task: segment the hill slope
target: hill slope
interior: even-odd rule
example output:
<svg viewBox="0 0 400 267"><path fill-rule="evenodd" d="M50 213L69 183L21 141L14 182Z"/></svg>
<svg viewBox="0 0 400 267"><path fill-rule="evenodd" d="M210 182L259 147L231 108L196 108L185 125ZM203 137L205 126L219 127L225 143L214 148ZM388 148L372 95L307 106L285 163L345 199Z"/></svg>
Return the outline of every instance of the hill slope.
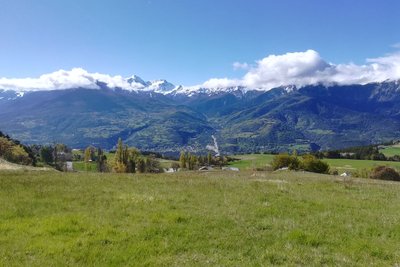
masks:
<svg viewBox="0 0 400 267"><path fill-rule="evenodd" d="M393 266L400 261L398 246L400 242L399 183L353 179L351 183L345 183L332 177L307 173L257 173L239 172L178 173L167 175L134 175L111 174L52 173L0 172L0 201L2 205L0 212L0 265L36 266L73 265L83 266L102 265L106 266L147 265L189 266L198 265L234 266L275 265L328 265Z"/></svg>

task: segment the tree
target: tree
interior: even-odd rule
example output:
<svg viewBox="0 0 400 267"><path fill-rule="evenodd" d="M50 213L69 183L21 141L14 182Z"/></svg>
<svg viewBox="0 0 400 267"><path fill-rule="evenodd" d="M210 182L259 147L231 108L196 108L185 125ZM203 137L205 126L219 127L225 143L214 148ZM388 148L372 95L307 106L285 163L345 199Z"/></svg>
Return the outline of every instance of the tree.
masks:
<svg viewBox="0 0 400 267"><path fill-rule="evenodd" d="M87 163L91 161L92 161L90 147L87 147L84 152L84 159L85 163Z"/></svg>
<svg viewBox="0 0 400 267"><path fill-rule="evenodd" d="M275 170L286 167L292 170L298 170L300 167L300 162L297 157L287 154L281 154L274 156L274 157L271 164L273 169Z"/></svg>
<svg viewBox="0 0 400 267"><path fill-rule="evenodd" d="M384 166L377 166L372 172L371 177L372 179L389 180L396 181L400 181L400 176L398 172L397 172L392 168Z"/></svg>
<svg viewBox="0 0 400 267"><path fill-rule="evenodd" d="M54 162L53 151L53 147L51 146L43 146L40 150L40 155L41 161L47 164L51 164L50 165Z"/></svg>
<svg viewBox="0 0 400 267"><path fill-rule="evenodd" d="M136 171L136 167L137 163L136 162L140 156L140 151L137 149L133 147L134 148L128 148L127 152L126 150L127 158L127 163L126 161L127 168L127 172L131 173L135 173Z"/></svg>
<svg viewBox="0 0 400 267"><path fill-rule="evenodd" d="M122 172L126 172L127 168L126 164L127 160L127 150L126 146L125 149L122 141L121 138L119 138L115 155L114 163L113 167L114 171L121 173Z"/></svg>
<svg viewBox="0 0 400 267"><path fill-rule="evenodd" d="M329 169L330 169L329 165L325 162L316 158L315 156L311 155L305 155L303 156L302 165L303 169L306 171L318 173L325 173L325 174L329 173Z"/></svg>
<svg viewBox="0 0 400 267"><path fill-rule="evenodd" d="M154 154L150 155L145 158L146 172L154 173L158 173L163 172L163 168L161 167L160 163L156 158Z"/></svg>
<svg viewBox="0 0 400 267"><path fill-rule="evenodd" d="M115 155L115 161L118 162L123 163L124 154L124 150L123 143L121 138L119 138L118 141L117 147Z"/></svg>
<svg viewBox="0 0 400 267"><path fill-rule="evenodd" d="M29 165L33 162L32 161L29 157L29 156L23 148L23 147L19 145L16 145L12 146L10 151L7 153L5 158L9 161L12 162L25 165Z"/></svg>
<svg viewBox="0 0 400 267"><path fill-rule="evenodd" d="M20 164L28 165L32 164L35 165L36 161L35 155L34 155L32 150L28 147L23 145L18 141L10 138L9 136L4 136L0 131L0 157L2 157L9 161Z"/></svg>
<svg viewBox="0 0 400 267"><path fill-rule="evenodd" d="M7 154L9 154L12 148L12 142L11 142L4 137L0 137L0 157L6 157Z"/></svg>
<svg viewBox="0 0 400 267"><path fill-rule="evenodd" d="M210 165L212 164L212 157L211 152L208 152L207 159L207 164Z"/></svg>
<svg viewBox="0 0 400 267"><path fill-rule="evenodd" d="M136 161L134 159L130 158L129 158L127 163L127 167L126 169L128 173L135 173L136 171Z"/></svg>
<svg viewBox="0 0 400 267"><path fill-rule="evenodd" d="M137 171L140 173L145 173L146 171L146 163L143 157L139 157L141 158L138 158L136 163L137 165Z"/></svg>
<svg viewBox="0 0 400 267"><path fill-rule="evenodd" d="M181 151L180 156L179 162L180 160L180 165L181 169L185 169L186 167L187 160L186 159L186 153L183 151Z"/></svg>
<svg viewBox="0 0 400 267"><path fill-rule="evenodd" d="M97 170L100 172L106 172L107 170L107 158L104 154L101 148L98 148L97 151L97 157L96 161L97 165Z"/></svg>
<svg viewBox="0 0 400 267"><path fill-rule="evenodd" d="M198 163L196 155L189 154L188 161L188 169L190 170L194 170L197 166L197 161Z"/></svg>

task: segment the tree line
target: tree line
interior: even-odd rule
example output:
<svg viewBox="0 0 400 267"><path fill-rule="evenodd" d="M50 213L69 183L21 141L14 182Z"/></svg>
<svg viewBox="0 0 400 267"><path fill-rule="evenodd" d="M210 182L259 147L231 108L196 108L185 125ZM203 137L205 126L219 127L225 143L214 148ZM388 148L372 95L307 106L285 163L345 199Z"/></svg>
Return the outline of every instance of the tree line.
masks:
<svg viewBox="0 0 400 267"><path fill-rule="evenodd" d="M235 160L234 158L226 156L213 156L210 152L206 155L198 155L192 154L189 152L181 151L179 159L179 164L175 167L178 167L185 170L196 170L201 167L206 166L217 166L219 167L227 165L230 162Z"/></svg>
<svg viewBox="0 0 400 267"><path fill-rule="evenodd" d="M367 145L363 146L352 147L343 149L324 151L315 152L312 154L318 158L325 158L346 159L368 160L385 161L400 161L400 155L396 155L389 157L385 156L384 154L380 152L380 148L384 145ZM385 145L390 145L393 143L386 143Z"/></svg>

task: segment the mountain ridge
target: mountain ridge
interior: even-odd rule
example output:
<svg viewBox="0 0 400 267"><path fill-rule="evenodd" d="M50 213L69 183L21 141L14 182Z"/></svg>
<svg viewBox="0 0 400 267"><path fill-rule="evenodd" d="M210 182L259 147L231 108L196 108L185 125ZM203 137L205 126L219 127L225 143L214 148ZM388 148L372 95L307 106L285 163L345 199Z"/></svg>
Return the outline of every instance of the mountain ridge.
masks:
<svg viewBox="0 0 400 267"><path fill-rule="evenodd" d="M166 80L159 80L158 84L167 86L156 90L142 90L132 91L104 86L99 90L81 88L47 91L30 91L23 94L19 92L0 91L0 129L27 143L43 143L62 142L75 147L84 147L91 144L110 149L114 146L118 137L122 137L127 144L136 146L141 149L166 153L177 153L181 150L203 153L207 151L206 146L213 143L212 135L217 139L222 153L235 153L261 151L287 151L295 149L307 151L312 150L338 148L382 142L400 138L400 83L396 81L359 85L333 86L315 85L301 87L287 86L264 91L233 87L225 91L214 90L211 94L201 91L194 94L181 94L170 91L171 86Z"/></svg>

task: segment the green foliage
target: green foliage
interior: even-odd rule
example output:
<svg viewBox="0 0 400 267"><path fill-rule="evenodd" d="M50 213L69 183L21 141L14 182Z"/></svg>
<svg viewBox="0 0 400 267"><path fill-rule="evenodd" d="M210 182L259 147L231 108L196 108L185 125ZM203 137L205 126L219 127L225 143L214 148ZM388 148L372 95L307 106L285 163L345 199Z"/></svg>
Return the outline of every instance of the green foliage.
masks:
<svg viewBox="0 0 400 267"><path fill-rule="evenodd" d="M275 170L286 167L291 170L298 170L302 169L306 171L318 173L324 173L329 174L329 165L325 162L316 158L315 156L308 154L302 156L300 161L298 157L297 158L297 153L293 153L293 155L285 154L281 154L274 156L271 164L273 169Z"/></svg>
<svg viewBox="0 0 400 267"><path fill-rule="evenodd" d="M53 164L54 160L54 151L53 147L49 146L43 146L40 151L40 155L41 161L47 164Z"/></svg>
<svg viewBox="0 0 400 267"><path fill-rule="evenodd" d="M117 161L115 161L113 166L113 170L117 173L125 173L127 172L127 168L126 165L121 162Z"/></svg>
<svg viewBox="0 0 400 267"><path fill-rule="evenodd" d="M140 173L145 173L146 171L146 163L145 158L141 157L140 156L137 160L136 164L137 166L137 171Z"/></svg>
<svg viewBox="0 0 400 267"><path fill-rule="evenodd" d="M207 164L210 165L212 164L212 157L211 152L208 152L207 157Z"/></svg>
<svg viewBox="0 0 400 267"><path fill-rule="evenodd" d="M119 164L120 165L125 165L124 162L124 150L123 143L121 138L118 139L117 148L115 154L114 161L116 166L120 168Z"/></svg>
<svg viewBox="0 0 400 267"><path fill-rule="evenodd" d="M374 168L372 172L371 177L373 179L385 180L400 181L400 174L397 172L392 168L385 166L378 166Z"/></svg>
<svg viewBox="0 0 400 267"><path fill-rule="evenodd" d="M325 162L321 160L316 158L315 156L307 154L309 155L303 155L301 165L304 170L306 171L318 173L323 173L328 174L330 169L329 165Z"/></svg>
<svg viewBox="0 0 400 267"><path fill-rule="evenodd" d="M187 158L186 153L183 151L181 151L179 160L180 164L180 168L182 169L186 169L187 165L187 160L186 160Z"/></svg>
<svg viewBox="0 0 400 267"><path fill-rule="evenodd" d="M12 162L24 165L31 165L32 163L32 161L28 154L20 145L15 145L17 146L12 146L10 150L4 155L4 158L9 161Z"/></svg>
<svg viewBox="0 0 400 267"><path fill-rule="evenodd" d="M176 162L172 162L170 167L175 171L176 171L180 168L180 164Z"/></svg>
<svg viewBox="0 0 400 267"><path fill-rule="evenodd" d="M297 157L292 155L286 154L281 154L274 156L274 157L271 164L273 169L275 170L286 167L292 170L296 170L300 169L300 162Z"/></svg>
<svg viewBox="0 0 400 267"><path fill-rule="evenodd" d="M101 148L98 148L97 151L96 163L97 167L97 171L100 172L107 172L108 170L107 162L107 158L104 154Z"/></svg>
<svg viewBox="0 0 400 267"><path fill-rule="evenodd" d="M92 146L89 146L85 149L84 154L84 161L86 162L95 161L96 159L96 148Z"/></svg>
<svg viewBox="0 0 400 267"><path fill-rule="evenodd" d="M3 137L0 136L0 157L2 157L7 160L11 162L26 165L31 165L33 162L30 156L22 146L13 142L13 140Z"/></svg>

